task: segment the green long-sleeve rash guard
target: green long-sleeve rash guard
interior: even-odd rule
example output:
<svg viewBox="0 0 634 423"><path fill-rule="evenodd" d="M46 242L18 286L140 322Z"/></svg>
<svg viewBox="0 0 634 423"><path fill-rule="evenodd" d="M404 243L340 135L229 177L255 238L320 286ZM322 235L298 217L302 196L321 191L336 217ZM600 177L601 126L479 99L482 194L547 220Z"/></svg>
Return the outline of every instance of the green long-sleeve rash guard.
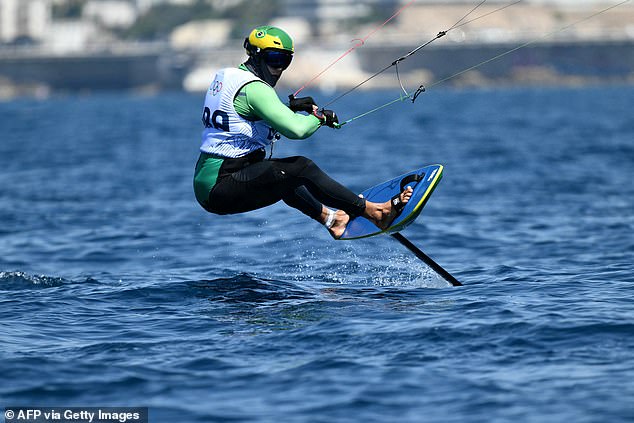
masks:
<svg viewBox="0 0 634 423"><path fill-rule="evenodd" d="M321 121L314 115L304 115L295 113L282 103L273 88L263 82L255 81L247 84L240 90L234 101L234 107L238 114L249 120L255 120L262 119L284 136L291 139L303 139L308 137L314 133L321 125Z"/></svg>
<svg viewBox="0 0 634 423"><path fill-rule="evenodd" d="M294 139L303 139L309 137L320 127L321 122L315 115L308 115L296 114L281 102L273 88L262 81L254 81L245 85L239 92L233 102L236 112L248 120L264 120L272 127L287 138ZM223 163L224 159L202 152L196 166L194 181L194 189L197 200L206 208L209 204L209 195L217 180L220 169Z"/></svg>

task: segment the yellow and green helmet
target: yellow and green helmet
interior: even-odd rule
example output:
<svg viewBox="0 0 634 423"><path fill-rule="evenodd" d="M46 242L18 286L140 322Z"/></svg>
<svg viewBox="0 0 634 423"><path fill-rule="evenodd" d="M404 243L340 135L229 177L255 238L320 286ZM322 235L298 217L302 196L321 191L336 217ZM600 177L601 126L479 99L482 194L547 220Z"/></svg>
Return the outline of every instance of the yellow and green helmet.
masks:
<svg viewBox="0 0 634 423"><path fill-rule="evenodd" d="M275 85L281 74L279 73L271 72L270 68L280 69L285 70L292 62L294 50L293 40L286 32L279 28L272 26L259 26L251 31L249 35L244 41L244 46L247 51L249 58L244 64L249 70L262 79L271 86Z"/></svg>
<svg viewBox="0 0 634 423"><path fill-rule="evenodd" d="M284 31L278 27L270 26L259 26L252 30L249 35L245 40L244 46L247 50L248 54L251 55L267 49L271 49L286 52L292 55L294 52L294 46L292 38Z"/></svg>

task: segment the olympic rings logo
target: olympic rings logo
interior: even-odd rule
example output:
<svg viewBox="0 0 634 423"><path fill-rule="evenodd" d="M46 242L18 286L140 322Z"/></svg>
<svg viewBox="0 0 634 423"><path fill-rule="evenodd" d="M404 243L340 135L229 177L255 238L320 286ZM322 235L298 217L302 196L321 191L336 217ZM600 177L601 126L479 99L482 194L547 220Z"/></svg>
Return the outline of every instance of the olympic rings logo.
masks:
<svg viewBox="0 0 634 423"><path fill-rule="evenodd" d="M223 85L222 82L218 81L214 81L214 82L211 89L212 93L213 96L217 95L222 89Z"/></svg>

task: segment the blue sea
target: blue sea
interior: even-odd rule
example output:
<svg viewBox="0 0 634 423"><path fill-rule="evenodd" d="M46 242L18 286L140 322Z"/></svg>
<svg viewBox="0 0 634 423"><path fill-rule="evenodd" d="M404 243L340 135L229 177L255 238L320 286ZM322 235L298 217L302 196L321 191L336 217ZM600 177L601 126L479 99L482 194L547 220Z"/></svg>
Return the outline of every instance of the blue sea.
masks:
<svg viewBox="0 0 634 423"><path fill-rule="evenodd" d="M444 176L419 219L402 233L465 285L454 288L393 239L385 236L353 241L333 241L323 227L282 203L243 215L217 216L204 212L193 199L192 178L199 142L202 95L171 93L152 95L114 93L61 96L43 100L20 99L0 104L0 406L149 407L150 422L576 422L633 422L634 412L634 87L435 89L421 95L414 104L402 102L337 129L323 128L307 141L279 140L273 157L303 154L356 192L413 169L436 163L444 164ZM398 90L353 93L332 105L343 121L398 96ZM335 95L313 92L318 102L324 103Z"/></svg>

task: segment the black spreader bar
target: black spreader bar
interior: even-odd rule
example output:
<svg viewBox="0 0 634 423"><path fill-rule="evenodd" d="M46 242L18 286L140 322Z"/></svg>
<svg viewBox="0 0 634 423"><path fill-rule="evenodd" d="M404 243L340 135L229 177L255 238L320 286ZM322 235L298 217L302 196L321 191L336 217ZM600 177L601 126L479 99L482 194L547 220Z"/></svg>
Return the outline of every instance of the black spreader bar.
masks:
<svg viewBox="0 0 634 423"><path fill-rule="evenodd" d="M390 235L398 241L409 250L413 253L421 260L430 267L437 273L454 286L462 286L462 284L454 277L437 263L417 247L401 234L397 232Z"/></svg>

